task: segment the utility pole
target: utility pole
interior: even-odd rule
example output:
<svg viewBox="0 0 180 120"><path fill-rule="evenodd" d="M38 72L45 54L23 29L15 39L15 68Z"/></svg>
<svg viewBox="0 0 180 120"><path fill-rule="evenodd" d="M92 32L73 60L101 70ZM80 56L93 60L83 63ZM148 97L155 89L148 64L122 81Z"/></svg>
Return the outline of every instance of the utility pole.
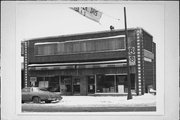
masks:
<svg viewBox="0 0 180 120"><path fill-rule="evenodd" d="M126 18L126 7L124 7L124 15L125 29L125 34L126 48L126 52L127 56L126 54L127 60L127 74L128 88L128 93L127 100L132 99L131 88L130 72L129 59L128 43L128 37L127 39L128 35L127 27Z"/></svg>

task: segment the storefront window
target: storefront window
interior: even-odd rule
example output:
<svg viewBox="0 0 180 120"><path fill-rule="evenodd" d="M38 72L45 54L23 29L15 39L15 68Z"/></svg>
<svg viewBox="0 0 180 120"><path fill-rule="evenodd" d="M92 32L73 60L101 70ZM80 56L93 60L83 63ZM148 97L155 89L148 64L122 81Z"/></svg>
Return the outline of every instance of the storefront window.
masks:
<svg viewBox="0 0 180 120"><path fill-rule="evenodd" d="M127 75L117 75L116 78L116 91L119 93L128 93L128 86ZM135 74L131 74L130 76L131 82L131 91L135 92Z"/></svg>
<svg viewBox="0 0 180 120"><path fill-rule="evenodd" d="M116 89L118 93L127 93L128 87L127 80L127 76L125 75L117 75L116 78Z"/></svg>
<svg viewBox="0 0 180 120"><path fill-rule="evenodd" d="M97 75L97 91L95 92L100 93L114 93L115 91L115 82L114 75L107 75L109 76L105 75Z"/></svg>
<svg viewBox="0 0 180 120"><path fill-rule="evenodd" d="M119 93L121 94L126 93L128 92L128 88L127 75L97 75L96 84L96 92L99 93ZM131 74L131 90L134 91L135 91L135 75L133 74Z"/></svg>

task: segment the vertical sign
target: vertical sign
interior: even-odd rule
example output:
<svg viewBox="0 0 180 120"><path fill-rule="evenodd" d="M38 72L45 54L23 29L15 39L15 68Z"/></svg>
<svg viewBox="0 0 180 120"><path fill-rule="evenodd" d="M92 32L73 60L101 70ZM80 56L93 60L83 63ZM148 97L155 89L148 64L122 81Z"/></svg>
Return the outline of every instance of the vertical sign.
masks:
<svg viewBox="0 0 180 120"><path fill-rule="evenodd" d="M25 87L27 87L28 81L28 43L27 40L24 44L24 81Z"/></svg>
<svg viewBox="0 0 180 120"><path fill-rule="evenodd" d="M129 52L129 65L132 66L136 64L135 50L135 47L129 47L128 50L129 48L128 54Z"/></svg>

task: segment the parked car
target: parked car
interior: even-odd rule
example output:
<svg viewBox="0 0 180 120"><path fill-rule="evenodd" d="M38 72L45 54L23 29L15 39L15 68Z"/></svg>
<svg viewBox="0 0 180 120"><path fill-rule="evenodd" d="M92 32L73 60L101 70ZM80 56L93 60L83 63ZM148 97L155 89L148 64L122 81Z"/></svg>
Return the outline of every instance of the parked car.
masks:
<svg viewBox="0 0 180 120"><path fill-rule="evenodd" d="M40 88L40 90L52 92L60 92L60 88L58 87L43 87L45 88Z"/></svg>
<svg viewBox="0 0 180 120"><path fill-rule="evenodd" d="M35 103L40 103L41 101L45 101L45 103L49 103L54 101L57 102L61 100L62 98L60 94L61 93L56 93L48 91L42 90L37 87L26 87L28 88L23 88L22 91L22 101L23 103L27 101L33 101Z"/></svg>

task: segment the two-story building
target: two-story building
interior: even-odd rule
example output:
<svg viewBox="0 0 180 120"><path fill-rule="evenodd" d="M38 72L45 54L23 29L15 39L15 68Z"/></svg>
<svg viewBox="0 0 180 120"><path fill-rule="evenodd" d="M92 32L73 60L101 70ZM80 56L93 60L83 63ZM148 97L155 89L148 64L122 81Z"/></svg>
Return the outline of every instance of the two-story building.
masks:
<svg viewBox="0 0 180 120"><path fill-rule="evenodd" d="M67 35L56 36L52 37L40 38L28 40L22 42L22 54L24 58L24 66L22 72L22 87L33 86L42 87L49 87L57 89L66 95L85 95L108 94L126 94L128 90L127 75L127 59L125 35L125 30L111 30L87 33ZM131 90L134 94L141 95L148 91L149 87L156 89L156 45L153 41L153 36L151 35L141 28L132 28L128 30L128 43L130 72Z"/></svg>

